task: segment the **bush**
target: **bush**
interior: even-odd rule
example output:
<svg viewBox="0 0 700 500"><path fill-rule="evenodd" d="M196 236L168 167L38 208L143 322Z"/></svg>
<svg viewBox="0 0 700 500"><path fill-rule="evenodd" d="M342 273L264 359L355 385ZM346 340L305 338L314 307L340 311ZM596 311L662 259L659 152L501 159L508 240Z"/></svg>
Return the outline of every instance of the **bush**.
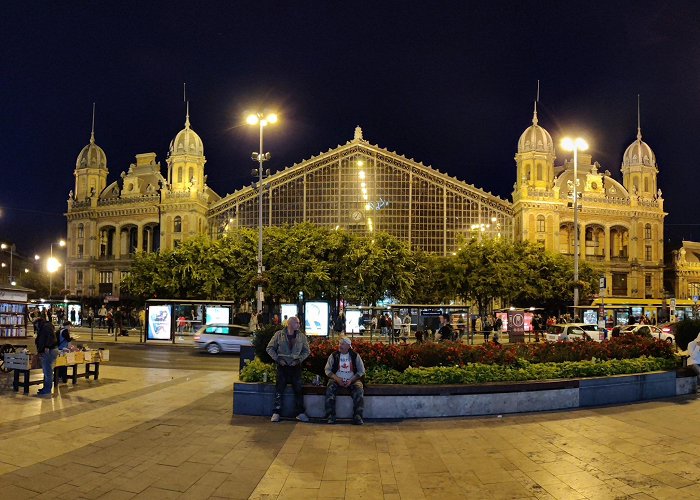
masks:
<svg viewBox="0 0 700 500"><path fill-rule="evenodd" d="M266 351L267 346L272 337L277 330L281 329L281 326L277 325L266 325L255 331L253 338L253 344L257 357L265 363L272 363L272 360Z"/></svg>
<svg viewBox="0 0 700 500"><path fill-rule="evenodd" d="M682 350L686 350L689 342L695 339L700 331L700 320L691 320L687 319L681 321L676 325L675 338L677 347Z"/></svg>
<svg viewBox="0 0 700 500"><path fill-rule="evenodd" d="M476 363L463 366L443 366L408 368L403 373L393 369L384 367L373 367L367 370L366 379L369 383L376 384L428 385L437 384L474 384L494 382L507 382L606 376L648 372L671 369L676 366L676 359L642 357L634 359L593 360L555 363L550 362L533 364L519 358L513 365L507 366ZM241 374L241 380L247 382L263 382L267 372L267 383L274 383L276 374L275 366L266 364L257 359L245 367ZM310 382L314 376L312 372L304 370L303 378L306 383Z"/></svg>

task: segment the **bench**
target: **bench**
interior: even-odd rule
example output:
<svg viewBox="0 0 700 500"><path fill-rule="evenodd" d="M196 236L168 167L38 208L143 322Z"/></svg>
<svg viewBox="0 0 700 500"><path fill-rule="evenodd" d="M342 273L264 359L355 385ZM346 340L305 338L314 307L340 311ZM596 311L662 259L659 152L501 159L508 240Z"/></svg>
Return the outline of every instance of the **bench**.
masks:
<svg viewBox="0 0 700 500"><path fill-rule="evenodd" d="M88 379L92 376L94 380L98 380L100 363L109 360L109 351L101 350L99 351L81 351L66 353L57 357L53 375L53 383L56 388L61 381L66 382L70 378L74 386L79 376ZM30 380L30 374L32 370L42 370L41 364L38 356L27 353L5 353L4 358L6 367L14 370L13 379L13 392L18 392L21 385L24 394L28 394L30 385L44 384L44 379ZM85 365L85 372L81 376L78 372L78 366ZM71 374L67 373L70 368Z"/></svg>

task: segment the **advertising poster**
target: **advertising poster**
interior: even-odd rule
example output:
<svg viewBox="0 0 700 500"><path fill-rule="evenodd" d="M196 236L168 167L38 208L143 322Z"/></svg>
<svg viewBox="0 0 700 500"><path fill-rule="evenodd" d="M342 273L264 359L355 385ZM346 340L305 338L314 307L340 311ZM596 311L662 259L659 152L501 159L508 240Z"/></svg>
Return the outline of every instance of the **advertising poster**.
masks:
<svg viewBox="0 0 700 500"><path fill-rule="evenodd" d="M150 305L148 308L148 323L147 340L171 340L172 314L170 305Z"/></svg>
<svg viewBox="0 0 700 500"><path fill-rule="evenodd" d="M296 304L281 304L281 317L283 321L285 317L286 318L289 318L293 316L295 316L296 318L298 312Z"/></svg>
<svg viewBox="0 0 700 500"><path fill-rule="evenodd" d="M74 325L79 325L81 322L81 304L68 304L67 319Z"/></svg>
<svg viewBox="0 0 700 500"><path fill-rule="evenodd" d="M360 323L362 315L361 311L357 310L347 310L346 313L346 333L360 333Z"/></svg>
<svg viewBox="0 0 700 500"><path fill-rule="evenodd" d="M329 330L329 304L326 302L307 302L305 309L305 333L308 335L327 335Z"/></svg>
<svg viewBox="0 0 700 500"><path fill-rule="evenodd" d="M205 324L230 324L230 308L221 306L205 306Z"/></svg>

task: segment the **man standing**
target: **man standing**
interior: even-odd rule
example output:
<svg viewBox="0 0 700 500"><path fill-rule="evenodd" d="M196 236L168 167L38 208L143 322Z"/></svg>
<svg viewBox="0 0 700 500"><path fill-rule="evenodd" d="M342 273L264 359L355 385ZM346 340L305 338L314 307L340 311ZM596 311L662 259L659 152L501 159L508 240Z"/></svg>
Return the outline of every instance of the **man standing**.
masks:
<svg viewBox="0 0 700 500"><path fill-rule="evenodd" d="M39 355L44 376L43 388L36 393L39 396L51 395L53 391L53 372L56 359L58 355L57 344L54 328L52 323L47 321L41 313L36 322L37 336L35 340L38 355Z"/></svg>
<svg viewBox="0 0 700 500"><path fill-rule="evenodd" d="M308 422L308 417L305 413L302 389L302 371L301 364L309 355L310 351L307 337L303 332L299 331L300 321L295 315L288 319L286 327L276 332L268 344L266 351L277 364L277 378L275 396L271 421L277 423L280 419L283 394L287 384L291 384L294 392L296 417L298 421Z"/></svg>
<svg viewBox="0 0 700 500"><path fill-rule="evenodd" d="M698 379L700 382L700 332L697 337L692 341L688 343L687 352L688 350L688 366L698 375Z"/></svg>
<svg viewBox="0 0 700 500"><path fill-rule="evenodd" d="M339 342L338 350L334 351L328 358L325 368L325 374L329 378L325 398L325 410L328 424L336 423L335 410L337 388L342 387L350 388L353 404L353 425L363 425L364 390L361 380L365 373L365 369L361 356L351 349L351 339L347 337L342 337Z"/></svg>

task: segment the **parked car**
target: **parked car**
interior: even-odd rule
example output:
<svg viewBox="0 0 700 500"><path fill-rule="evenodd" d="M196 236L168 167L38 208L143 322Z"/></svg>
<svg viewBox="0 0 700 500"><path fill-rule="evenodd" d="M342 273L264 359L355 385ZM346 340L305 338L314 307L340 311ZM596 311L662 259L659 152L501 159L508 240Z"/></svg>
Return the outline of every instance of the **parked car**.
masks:
<svg viewBox="0 0 700 500"><path fill-rule="evenodd" d="M675 334L668 332L657 326L641 324L636 324L634 325L627 325L621 328L621 333L630 333L640 335L649 335L655 338L666 341L670 343L675 343Z"/></svg>
<svg viewBox="0 0 700 500"><path fill-rule="evenodd" d="M240 352L242 346L252 346L252 335L247 326L227 324L210 324L200 327L195 333L194 338L195 347L206 351L211 354L217 354L223 352Z"/></svg>
<svg viewBox="0 0 700 500"><path fill-rule="evenodd" d="M604 340L604 334L600 331L596 325L592 325L580 323L572 323L570 324L559 324L548 326L545 335L547 341L552 342L571 340L590 340L598 342Z"/></svg>

